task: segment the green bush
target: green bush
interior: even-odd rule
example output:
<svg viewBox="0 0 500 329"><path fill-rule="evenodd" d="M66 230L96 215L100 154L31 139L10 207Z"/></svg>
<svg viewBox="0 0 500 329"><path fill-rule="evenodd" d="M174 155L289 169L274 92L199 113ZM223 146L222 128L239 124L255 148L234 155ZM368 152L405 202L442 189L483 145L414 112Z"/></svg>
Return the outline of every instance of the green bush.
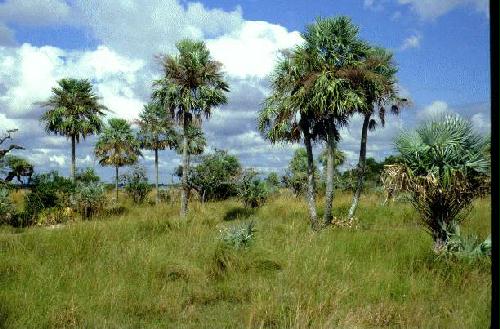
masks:
<svg viewBox="0 0 500 329"><path fill-rule="evenodd" d="M237 249L249 247L253 241L255 237L255 226L253 221L249 222L227 228L221 230L220 240L226 245L233 248Z"/></svg>
<svg viewBox="0 0 500 329"><path fill-rule="evenodd" d="M83 218L87 219L92 217L102 212L105 206L106 202L106 192L103 184L96 182L90 182L86 183L77 183L76 190L74 196L74 200L77 211L81 214Z"/></svg>
<svg viewBox="0 0 500 329"><path fill-rule="evenodd" d="M21 226L30 225L36 222L38 216L44 209L53 208L61 209L72 206L71 197L75 191L75 184L68 178L59 175L57 171L53 171L48 173L37 175L32 179L32 192L25 195L25 209L23 215L23 222Z"/></svg>
<svg viewBox="0 0 500 329"><path fill-rule="evenodd" d="M133 201L135 203L143 203L146 197L152 189L152 186L148 182L146 172L144 166L136 165L130 169L127 173L122 176L122 180L124 183L126 192Z"/></svg>
<svg viewBox="0 0 500 329"><path fill-rule="evenodd" d="M100 177L95 172L94 168L88 167L87 168L83 170L83 169L78 170L78 171L75 178L77 182L85 183L96 183L100 181Z"/></svg>
<svg viewBox="0 0 500 329"><path fill-rule="evenodd" d="M269 194L269 190L267 184L259 179L254 171L248 171L242 174L238 186L238 195L246 207L255 208L260 206L264 204L267 199Z"/></svg>

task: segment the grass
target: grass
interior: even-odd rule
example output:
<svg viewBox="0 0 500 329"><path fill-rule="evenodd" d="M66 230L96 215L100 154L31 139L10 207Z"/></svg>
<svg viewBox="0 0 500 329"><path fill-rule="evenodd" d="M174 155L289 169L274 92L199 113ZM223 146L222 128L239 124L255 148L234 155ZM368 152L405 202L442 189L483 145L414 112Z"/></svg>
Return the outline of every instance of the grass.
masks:
<svg viewBox="0 0 500 329"><path fill-rule="evenodd" d="M418 224L416 213L407 204L395 203L382 207L378 196L368 195L361 200L359 214L360 228L355 230L329 228L316 235L310 231L304 201L285 194L274 198L262 208L247 213L236 200L201 204L192 202L188 221L178 220L178 205L128 206L129 212L93 221L76 222L55 230L39 227L24 229L0 228L0 328L326 328L485 328L489 326L491 298L490 261L470 262L435 258L431 251L432 241ZM249 248L234 250L223 246L218 239L220 228L251 220L256 224L256 241ZM483 199L476 202L464 229L485 238L490 232L490 199ZM334 206L337 215L346 212L350 199L349 194L338 194Z"/></svg>

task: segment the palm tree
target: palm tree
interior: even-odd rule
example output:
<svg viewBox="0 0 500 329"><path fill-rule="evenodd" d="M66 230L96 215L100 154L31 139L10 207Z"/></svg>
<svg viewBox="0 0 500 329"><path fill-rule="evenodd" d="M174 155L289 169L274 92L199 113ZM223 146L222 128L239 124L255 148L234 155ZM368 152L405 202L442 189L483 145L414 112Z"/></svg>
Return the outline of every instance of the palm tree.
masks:
<svg viewBox="0 0 500 329"><path fill-rule="evenodd" d="M190 164L190 157L193 155L198 155L202 154L205 150L207 143L206 138L202 129L198 126L192 124L187 127L188 151L188 164ZM175 148L178 154L183 154L183 143L184 135L183 131L176 133L177 141L175 145Z"/></svg>
<svg viewBox="0 0 500 329"><path fill-rule="evenodd" d="M333 200L336 146L340 138L339 128L346 125L352 112L364 106L359 90L355 90L349 76L339 74L344 69L358 67L366 57L369 47L365 42L359 39L358 32L358 27L354 25L348 17L342 16L336 18L318 19L315 24L309 25L303 35L305 42L305 53L309 54L305 60L310 64L309 73L305 85L310 84L309 96L307 100L318 118L315 127L317 133L326 143L326 186L324 220L325 225L330 224L332 217L331 213Z"/></svg>
<svg viewBox="0 0 500 329"><path fill-rule="evenodd" d="M472 123L456 115L447 115L440 118L435 118L425 123L414 131L405 132L396 138L395 143L397 150L401 153L402 163L399 173L400 186L410 192L412 205L420 212L421 219L434 240L434 250L439 253L445 245L450 234L454 234L458 224L465 216L458 216L471 205L473 199L485 191L485 185L489 185L490 167L490 160L485 151L489 146L489 139L475 134Z"/></svg>
<svg viewBox="0 0 500 329"><path fill-rule="evenodd" d="M177 143L177 135L173 127L172 122L165 112L162 106L156 103L151 103L144 106L143 110L139 115L139 119L137 122L139 129L137 137L142 149L153 150L155 158L155 167L156 180L155 182L156 192L155 203L159 204L159 185L158 158L158 151L168 148L174 148Z"/></svg>
<svg viewBox="0 0 500 329"><path fill-rule="evenodd" d="M138 160L139 156L142 156L140 149L140 142L135 138L130 125L126 120L113 118L108 120L108 124L104 129L95 146L95 155L99 160L99 164L103 166L111 166L115 167L115 182L116 200L118 200L118 181L119 167L135 164Z"/></svg>
<svg viewBox="0 0 500 329"><path fill-rule="evenodd" d="M392 59L392 53L382 48L375 47L370 49L368 55L362 63L356 67L350 67L341 71L340 74L351 81L359 89L359 93L364 95L364 101L366 105L358 108L358 112L363 116L363 122L361 132L359 159L357 167L357 179L356 186L348 216L349 219L353 218L358 205L363 185L366 166L366 151L368 130L372 131L376 129L377 121L372 117L378 112L379 122L383 128L385 124L385 117L386 107L389 106L391 113L398 114L402 106L408 104L408 101L398 95L396 74L397 68Z"/></svg>
<svg viewBox="0 0 500 329"><path fill-rule="evenodd" d="M229 89L221 71L222 64L212 59L204 42L186 39L177 43L178 55L166 55L162 57L163 77L154 82L153 98L159 102L183 128L183 151L182 160L183 170L182 181L181 216L185 217L187 213L189 188L188 182L189 160L188 143L188 130L193 122L201 123L203 115L208 119L214 107L227 103L226 93Z"/></svg>
<svg viewBox="0 0 500 329"><path fill-rule="evenodd" d="M85 79L69 79L58 80L58 86L52 88L52 95L46 102L38 103L49 109L41 116L40 120L44 123L46 132L68 137L71 141L71 177L75 181L76 167L76 144L79 143L81 138L85 139L88 135L98 134L102 129L103 124L101 118L107 109L104 105L100 104L100 99L93 90L91 82Z"/></svg>

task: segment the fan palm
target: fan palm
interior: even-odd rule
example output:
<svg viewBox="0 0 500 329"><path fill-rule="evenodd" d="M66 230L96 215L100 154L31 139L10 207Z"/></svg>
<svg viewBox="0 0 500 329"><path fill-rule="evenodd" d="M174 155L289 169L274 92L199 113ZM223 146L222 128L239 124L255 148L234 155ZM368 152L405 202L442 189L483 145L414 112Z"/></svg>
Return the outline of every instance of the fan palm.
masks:
<svg viewBox="0 0 500 329"><path fill-rule="evenodd" d="M58 86L52 88L52 95L46 102L38 103L49 109L40 118L44 125L47 132L68 137L71 141L71 176L74 181L76 170L76 144L79 143L81 138L85 139L87 136L99 133L102 129L103 124L101 118L107 109L104 105L100 104L100 99L94 92L90 81L83 79L82 80L69 78L58 81Z"/></svg>
<svg viewBox="0 0 500 329"><path fill-rule="evenodd" d="M488 139L476 134L471 123L457 115L447 115L427 122L413 132L405 132L398 136L395 142L396 148L400 152L403 163L399 179L407 181L403 185L411 194L412 203L420 213L421 220L433 237L437 252L446 244L450 231L463 217L459 216L462 211L471 205L472 200L485 190L483 185L488 184L490 162L485 151L489 144Z"/></svg>
<svg viewBox="0 0 500 329"><path fill-rule="evenodd" d="M129 123L123 119L112 118L108 120L108 124L104 129L95 146L95 155L99 160L99 164L103 166L111 166L115 167L115 187L116 199L118 199L118 180L119 168L125 166L135 164L138 160L139 156L142 156L140 149L140 143L135 137Z"/></svg>
<svg viewBox="0 0 500 329"><path fill-rule="evenodd" d="M186 39L177 43L178 55L167 55L162 57L163 77L154 82L153 98L159 102L183 128L183 138L182 145L183 149L182 162L183 166L181 208L181 216L185 216L187 212L189 187L188 182L189 160L189 149L188 130L193 121L201 122L203 116L208 119L214 107L227 103L226 93L229 89L221 71L222 64L212 59L204 42Z"/></svg>
<svg viewBox="0 0 500 329"><path fill-rule="evenodd" d="M357 181L351 205L348 214L349 220L353 217L357 208L363 185L366 166L366 151L368 130L372 131L376 129L377 121L372 117L378 112L378 120L382 127L385 125L385 119L386 107L390 107L390 112L397 115L403 105L408 104L407 100L402 98L398 95L396 74L397 68L392 59L392 53L382 48L375 47L371 48L367 56L360 64L355 67L349 67L340 71L340 75L350 80L364 97L365 106L358 108L358 112L363 116L363 122L361 130L361 139L360 144L359 159L357 167Z"/></svg>
<svg viewBox="0 0 500 329"><path fill-rule="evenodd" d="M156 182L155 180L156 194L155 201L157 205L159 201L159 183L158 160L158 151L168 148L174 148L177 144L177 135L172 123L172 121L165 112L162 106L156 103L151 103L144 106L143 110L139 115L139 119L137 123L139 127L137 138L140 144L141 148L154 151L155 160L155 166Z"/></svg>

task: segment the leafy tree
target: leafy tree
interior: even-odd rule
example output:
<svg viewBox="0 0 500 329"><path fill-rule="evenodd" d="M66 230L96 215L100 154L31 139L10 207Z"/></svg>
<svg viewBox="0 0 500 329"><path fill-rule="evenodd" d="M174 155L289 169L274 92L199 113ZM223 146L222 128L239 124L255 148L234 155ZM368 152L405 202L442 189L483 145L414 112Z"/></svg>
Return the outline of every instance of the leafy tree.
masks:
<svg viewBox="0 0 500 329"><path fill-rule="evenodd" d="M88 167L87 168L83 170L81 169L77 171L76 177L76 181L85 184L94 183L98 183L100 180L100 178L95 171L94 168Z"/></svg>
<svg viewBox="0 0 500 329"><path fill-rule="evenodd" d="M27 160L23 158L17 156L11 155L7 155L4 159L5 166L9 169L7 177L5 178L5 182L11 182L15 176L20 183L25 183L21 179L21 177L28 177L27 182L29 184L34 171L34 166Z"/></svg>
<svg viewBox="0 0 500 329"><path fill-rule="evenodd" d="M58 82L58 86L52 88L52 95L47 101L39 104L49 109L40 117L40 119L48 133L53 133L57 135L65 136L71 140L71 177L75 181L76 169L76 144L79 143L81 138L85 139L87 136L100 133L103 125L101 118L107 108L99 102L100 98L94 92L91 82L84 79L80 80L76 79L63 79Z"/></svg>
<svg viewBox="0 0 500 329"><path fill-rule="evenodd" d="M279 187L280 185L280 179L277 173L275 172L270 172L266 178L266 182L271 189L275 189Z"/></svg>
<svg viewBox="0 0 500 329"><path fill-rule="evenodd" d="M167 115L162 106L157 103L151 103L144 106L143 110L139 115L140 119L138 120L139 130L137 137L142 149L154 150L155 162L155 169L156 181L155 179L156 194L155 203L159 204L159 187L158 158L158 151L168 148L174 148L177 144L177 135L173 126L172 120Z"/></svg>
<svg viewBox="0 0 500 329"><path fill-rule="evenodd" d="M192 168L189 177L189 185L199 193L203 200L222 200L237 194L237 186L236 181L241 171L241 166L236 156L228 154L228 152L223 150L217 150L213 153L202 156L199 164Z"/></svg>
<svg viewBox="0 0 500 329"><path fill-rule="evenodd" d="M360 94L364 95L364 102L366 106L359 107L358 111L363 117L363 121L361 135L359 159L357 169L357 181L356 186L348 216L349 219L353 217L357 208L364 181L366 168L366 151L368 130L374 131L377 126L377 121L372 117L378 113L378 122L384 127L386 108L388 106L393 114L398 114L402 106L409 102L405 99L401 98L398 94L396 77L397 67L393 61L393 54L382 48L375 47L370 49L368 55L362 63L356 67L343 70L342 74L346 76L359 90Z"/></svg>
<svg viewBox="0 0 500 329"><path fill-rule="evenodd" d="M121 167L135 164L138 160L139 156L143 156L140 150L140 145L133 133L129 123L123 119L112 118L108 120L108 124L104 129L95 146L95 155L99 160L99 164L103 166L111 166L115 167L115 184L116 198L118 201L118 191L119 169Z"/></svg>
<svg viewBox="0 0 500 329"><path fill-rule="evenodd" d="M395 141L396 147L401 156L402 162L400 174L397 178L403 181L400 185L411 194L411 202L420 213L421 220L433 237L435 251L440 251L446 246L449 236L455 233L457 224L465 218L459 215L470 206L474 198L481 194L484 190L483 185L489 184L490 162L484 151L488 146L488 139L478 135L474 131L472 123L456 115L447 115L440 118L431 120L418 127L415 131L403 132Z"/></svg>
<svg viewBox="0 0 500 329"><path fill-rule="evenodd" d="M308 168L309 166L308 161L308 156L307 152L305 148L298 148L295 152L289 164L285 178L286 186L292 189L295 194L298 195L303 193L307 191L308 179ZM319 176L316 164L314 162L313 166L314 176L316 180Z"/></svg>
<svg viewBox="0 0 500 329"><path fill-rule="evenodd" d="M185 39L176 44L179 55L167 55L162 57L163 71L163 77L154 83L153 97L169 111L171 115L183 128L183 139L182 143L183 153L182 158L183 174L182 179L181 216L187 215L189 187L188 181L189 169L189 147L188 130L192 123L201 122L203 116L208 119L214 107L227 103L227 97L225 93L229 91L229 87L225 81L221 70L222 64L212 59L204 42Z"/></svg>
<svg viewBox="0 0 500 329"><path fill-rule="evenodd" d="M132 199L134 203L143 203L148 194L152 190L151 186L148 182L146 171L144 167L139 165L136 165L129 170L130 171L121 177L124 183L126 192Z"/></svg>

